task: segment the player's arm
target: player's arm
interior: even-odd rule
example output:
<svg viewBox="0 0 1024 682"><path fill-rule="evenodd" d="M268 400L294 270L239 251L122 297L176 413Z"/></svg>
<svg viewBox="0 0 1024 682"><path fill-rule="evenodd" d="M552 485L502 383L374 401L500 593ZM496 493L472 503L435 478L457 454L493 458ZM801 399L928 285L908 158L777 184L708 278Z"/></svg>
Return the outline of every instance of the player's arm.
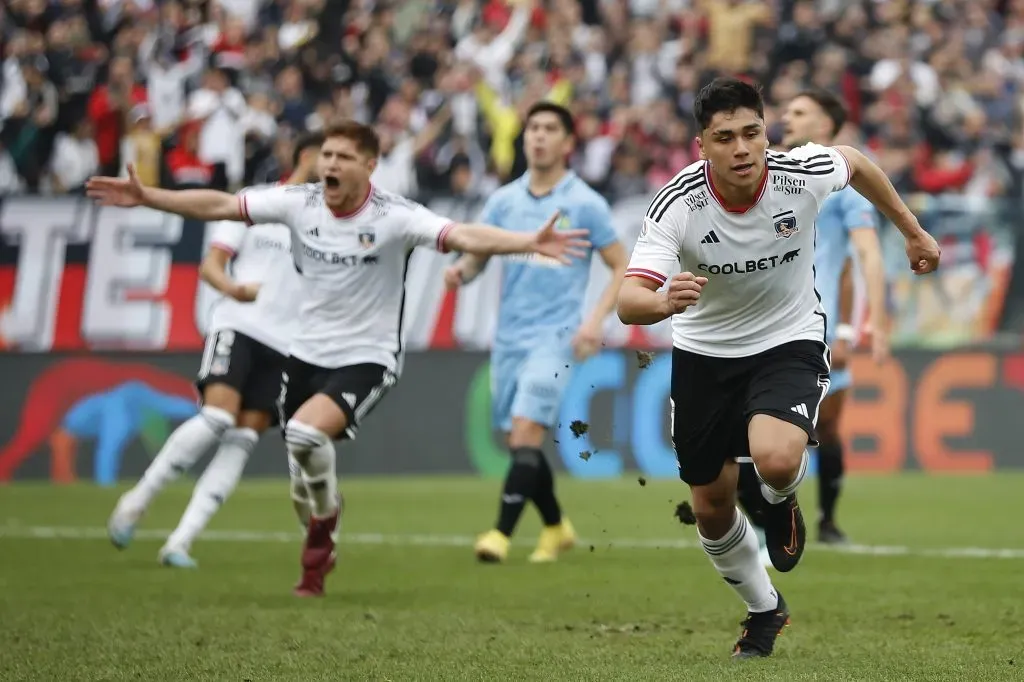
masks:
<svg viewBox="0 0 1024 682"><path fill-rule="evenodd" d="M876 231L870 228L853 230L850 235L864 279L867 292L872 339L873 356L877 362L883 361L888 353L886 303L886 286L883 259L879 239ZM852 300L852 282L850 286Z"/></svg>
<svg viewBox="0 0 1024 682"><path fill-rule="evenodd" d="M707 282L706 278L698 278L689 273L682 273L669 280L668 274L678 261L681 245L680 231L674 224L664 225L646 216L618 294L617 313L621 323L632 325L651 325L662 321L683 310L698 300L700 288ZM670 286L664 293L659 291L667 282Z"/></svg>
<svg viewBox="0 0 1024 682"><path fill-rule="evenodd" d="M244 239L245 226L238 222L225 222L214 225L211 245L200 265L199 272L202 280L221 293L241 302L250 302L255 300L259 290L259 284L242 284L235 281L227 272L227 266L241 247Z"/></svg>
<svg viewBox="0 0 1024 682"><path fill-rule="evenodd" d="M446 250L472 254L487 257L493 255L517 253L534 253L555 258L565 263L570 263L569 256L580 257L586 254L581 250L591 245L584 238L588 231L581 229L575 230L555 231L554 225L558 217L556 213L536 232L515 232L489 225L478 223L454 223L450 225L441 242Z"/></svg>
<svg viewBox="0 0 1024 682"><path fill-rule="evenodd" d="M629 258L618 236L614 226L610 206L602 199L599 203L588 204L585 216L586 224L590 231L590 238L604 263L611 271L612 276L588 319L584 324L584 328L590 328L595 334L601 330L607 317L617 306L618 296L629 262Z"/></svg>
<svg viewBox="0 0 1024 682"><path fill-rule="evenodd" d="M919 273L930 272L938 266L939 252L937 243L920 225L916 217L902 199L882 169L859 151L849 146L835 146L834 150L841 153L848 165L849 175L849 184L884 214L904 236L907 242L907 252L914 270Z"/></svg>

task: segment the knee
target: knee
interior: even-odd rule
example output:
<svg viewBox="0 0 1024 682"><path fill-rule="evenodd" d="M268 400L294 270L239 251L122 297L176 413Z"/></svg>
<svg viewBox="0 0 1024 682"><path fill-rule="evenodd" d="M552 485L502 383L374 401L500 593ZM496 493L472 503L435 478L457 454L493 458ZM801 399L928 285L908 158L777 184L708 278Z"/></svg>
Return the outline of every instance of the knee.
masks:
<svg viewBox="0 0 1024 682"><path fill-rule="evenodd" d="M222 436L230 429L235 426L236 419L234 414L227 410L218 407L210 406L204 406L200 411L200 416L206 423L218 436Z"/></svg>
<svg viewBox="0 0 1024 682"><path fill-rule="evenodd" d="M329 442L329 437L322 431L292 418L287 423L284 433L286 443L289 454L298 462L300 466L305 464L311 452L317 447Z"/></svg>
<svg viewBox="0 0 1024 682"><path fill-rule="evenodd" d="M724 491L708 494L694 494L693 499L694 514L700 534L706 539L717 539L728 531L733 521L735 512L735 495Z"/></svg>
<svg viewBox="0 0 1024 682"><path fill-rule="evenodd" d="M511 430L509 434L508 443L510 449L533 448L538 448L542 447L546 437L547 430L545 426L526 419L518 418L514 418Z"/></svg>
<svg viewBox="0 0 1024 682"><path fill-rule="evenodd" d="M789 485L792 481L795 473L799 470L807 444L806 439L797 440L793 439L777 439L770 441L750 444L751 456L755 464L758 476L770 486L781 488Z"/></svg>

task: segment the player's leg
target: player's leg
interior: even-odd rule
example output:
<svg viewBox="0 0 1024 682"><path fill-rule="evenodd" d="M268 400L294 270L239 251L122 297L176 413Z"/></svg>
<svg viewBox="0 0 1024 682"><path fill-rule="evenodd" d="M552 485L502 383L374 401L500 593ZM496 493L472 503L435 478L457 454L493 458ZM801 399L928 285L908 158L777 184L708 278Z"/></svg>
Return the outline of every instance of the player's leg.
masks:
<svg viewBox="0 0 1024 682"><path fill-rule="evenodd" d="M181 568L195 568L197 564L190 554L192 544L237 486L249 457L259 440L260 434L270 425L270 417L266 412L242 411L239 416L237 426L227 431L222 438L218 449L196 484L189 502L177 526L159 551L158 559L162 565Z"/></svg>
<svg viewBox="0 0 1024 682"><path fill-rule="evenodd" d="M510 464L503 483L496 522L492 529L478 536L474 546L474 554L480 562L496 563L506 560L510 539L527 504L533 495L537 478L535 457L517 458L516 452L511 452ZM492 423L494 428L508 435L513 428L512 409L518 387L518 376L526 357L525 353L497 352L491 355L490 370Z"/></svg>
<svg viewBox="0 0 1024 682"><path fill-rule="evenodd" d="M749 451L761 485L762 496L767 503L763 508L766 546L772 562L777 570L786 572L795 568L803 553L806 540L806 529L796 492L806 473L808 462L807 445L815 445L814 432L819 406L829 388L828 350L824 344L810 341L796 341L777 347L758 355L756 367L750 382L746 402L747 431Z"/></svg>
<svg viewBox="0 0 1024 682"><path fill-rule="evenodd" d="M761 561L767 567L773 567L766 547L764 532L764 508L766 504L761 492L760 482L752 461L748 458L740 458L737 491L737 496L740 508L746 515L758 539Z"/></svg>
<svg viewBox="0 0 1024 682"><path fill-rule="evenodd" d="M742 395L747 374L743 360L709 358L673 349L671 430L680 470L680 476L690 487L701 545L718 573L746 604L747 616L743 633L732 652L737 657L766 656L772 652L775 639L788 620L788 611L784 601L773 586L765 568L759 559L757 538L746 517L736 507L738 467L732 460L732 453L744 451L742 440Z"/></svg>
<svg viewBox="0 0 1024 682"><path fill-rule="evenodd" d="M285 429L285 437L289 452L298 464L310 496L312 511L302 555L303 575L294 592L301 596L322 596L325 576L332 570L336 560L334 535L341 512L341 498L338 488L334 440L355 439L360 424L396 382L396 376L384 367L374 364L362 364L330 370L306 367L306 387L312 386L316 392L289 417ZM286 370L289 384L293 377L296 361L291 359ZM288 388L283 402L288 405Z"/></svg>
<svg viewBox="0 0 1024 682"><path fill-rule="evenodd" d="M846 536L838 527L835 520L835 509L841 490L844 474L843 445L839 430L840 421L848 390L851 383L850 371L846 369L831 373L831 382L828 394L822 403L816 429L818 444L818 480L820 513L818 530L820 543L841 544L847 542Z"/></svg>
<svg viewBox="0 0 1024 682"><path fill-rule="evenodd" d="M523 457L536 462L534 486L530 498L537 507L542 519L543 527L536 547L528 560L534 563L554 562L560 553L572 548L576 541L576 533L568 519L564 517L555 493L554 474L543 448L549 429L557 422L562 399L573 370L573 361L571 357L542 348L531 353L522 367L512 408L512 429L509 435L509 446L514 456Z"/></svg>
<svg viewBox="0 0 1024 682"><path fill-rule="evenodd" d="M251 345L251 367L241 389L241 409L236 426L225 433L213 458L197 482L189 503L178 525L159 552L159 560L163 565L191 568L197 566L189 554L192 544L238 485L247 462L262 433L276 422L280 379L284 366L285 356L255 341Z"/></svg>
<svg viewBox="0 0 1024 682"><path fill-rule="evenodd" d="M225 432L233 426L241 406L241 391L251 363L251 349L248 338L225 329L208 337L196 385L202 397L202 407L198 413L178 426L170 435L137 484L121 497L108 523L109 536L114 545L123 549L130 543L135 526L159 492L188 469L222 438Z"/></svg>

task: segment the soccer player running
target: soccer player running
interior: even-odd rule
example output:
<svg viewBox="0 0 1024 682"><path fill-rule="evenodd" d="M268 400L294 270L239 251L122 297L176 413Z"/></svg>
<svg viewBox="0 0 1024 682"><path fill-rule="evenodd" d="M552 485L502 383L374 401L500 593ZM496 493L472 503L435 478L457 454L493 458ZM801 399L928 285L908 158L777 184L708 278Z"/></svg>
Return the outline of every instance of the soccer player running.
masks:
<svg viewBox="0 0 1024 682"><path fill-rule="evenodd" d="M839 432L840 418L852 380L848 362L856 334L850 322L853 304L849 253L853 246L866 288L872 332L872 354L875 362L883 362L888 356L884 269L874 210L870 202L850 186L825 198L816 221L815 284L828 320L826 341L831 351L830 389L820 407L816 432L818 459L819 516L818 539L824 543L837 544L846 542L846 537L836 524L835 511L844 473L843 447ZM783 144L790 149L810 143L830 145L846 121L846 111L839 99L827 90L811 89L800 94L790 102L783 116L784 131ZM760 507L759 483L751 465L745 463L741 468L740 497L745 507Z"/></svg>
<svg viewBox="0 0 1024 682"><path fill-rule="evenodd" d="M248 231L242 222L224 221L212 224L212 243L200 267L200 277L225 296L215 304L196 385L203 405L198 415L181 424L169 437L138 483L120 498L108 522L108 536L118 549L128 548L139 521L160 492L219 442L218 450L196 484L189 503L179 523L157 555L162 565L194 569L197 564L190 555L190 546L237 485L249 457L261 434L276 421L281 376L295 319L294 306L300 294L290 251L290 231L282 224L257 225ZM294 153L295 169L287 184L303 184L315 177L315 167L322 136L309 135L299 139Z"/></svg>
<svg viewBox="0 0 1024 682"><path fill-rule="evenodd" d="M855 148L806 145L786 153L768 151L761 94L756 86L731 78L720 78L702 88L694 104L702 159L683 170L656 195L647 212L619 295L618 314L623 323L648 325L672 318L671 428L682 481L689 483L701 543L718 572L746 603L748 614L732 655L739 658L770 656L777 636L789 620L789 609L758 557L758 542L745 516L736 509L737 457L751 457L761 484L767 546L773 565L782 572L793 570L804 551L805 527L795 492L806 470L808 444L812 444L819 405L829 388L828 320L813 285L815 222L823 199L850 184L887 216L904 235L910 266L917 275L934 271L939 264L939 246L920 226L881 170Z"/></svg>
<svg viewBox="0 0 1024 682"><path fill-rule="evenodd" d="M586 252L585 230L555 231L555 215L536 232L513 232L487 225L454 223L405 198L373 187L369 179L379 156L379 140L371 127L349 120L327 126L317 162L320 183L257 190L236 195L210 190L172 191L143 186L131 168L128 178L91 177L86 192L103 205L129 207L142 205L200 220L243 220L248 224L283 223L291 229L293 258L302 282L297 302L298 318L282 376L280 402L288 452L298 463L311 498L312 512L301 556L302 574L294 593L301 596L322 596L324 580L336 563L334 533L340 513L334 441L355 437L362 421L400 377L403 363L403 308L407 267L412 251L417 245L484 255L519 252L540 254L566 262Z"/></svg>
<svg viewBox="0 0 1024 682"><path fill-rule="evenodd" d="M502 284L498 323L491 357L493 424L505 433L512 460L504 484L495 528L478 537L474 550L479 561L500 562L507 558L509 542L526 504L532 500L541 515L543 529L529 562L554 562L560 553L574 546L576 534L555 496L553 471L542 449L548 432L559 416L560 403L575 365L601 349L604 322L614 307L628 258L613 229L609 203L566 167L575 143L574 121L568 109L548 101L532 105L525 120L524 147L528 170L520 178L502 187L486 201L481 220L520 232L557 210L563 218L559 226L585 229L593 247L614 275L587 320L580 319L591 268L591 256L566 264L544 257L506 258L502 265ZM485 269L487 258L470 254L462 256L445 274L449 289L471 281Z"/></svg>

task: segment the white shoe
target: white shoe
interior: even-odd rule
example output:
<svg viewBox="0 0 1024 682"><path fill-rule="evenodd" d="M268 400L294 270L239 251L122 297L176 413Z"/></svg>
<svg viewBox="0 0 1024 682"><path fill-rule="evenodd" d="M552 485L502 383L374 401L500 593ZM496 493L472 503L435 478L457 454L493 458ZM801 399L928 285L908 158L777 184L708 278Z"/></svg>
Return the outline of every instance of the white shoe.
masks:
<svg viewBox="0 0 1024 682"><path fill-rule="evenodd" d="M108 520L107 529L109 538L115 547L122 550L127 548L133 539L136 526L146 510L134 510L126 503L129 493L125 493L119 500L114 511Z"/></svg>
<svg viewBox="0 0 1024 682"><path fill-rule="evenodd" d="M160 550L158 557L160 563L165 566L177 568L193 569L198 568L197 562L184 550L169 548L166 546Z"/></svg>

